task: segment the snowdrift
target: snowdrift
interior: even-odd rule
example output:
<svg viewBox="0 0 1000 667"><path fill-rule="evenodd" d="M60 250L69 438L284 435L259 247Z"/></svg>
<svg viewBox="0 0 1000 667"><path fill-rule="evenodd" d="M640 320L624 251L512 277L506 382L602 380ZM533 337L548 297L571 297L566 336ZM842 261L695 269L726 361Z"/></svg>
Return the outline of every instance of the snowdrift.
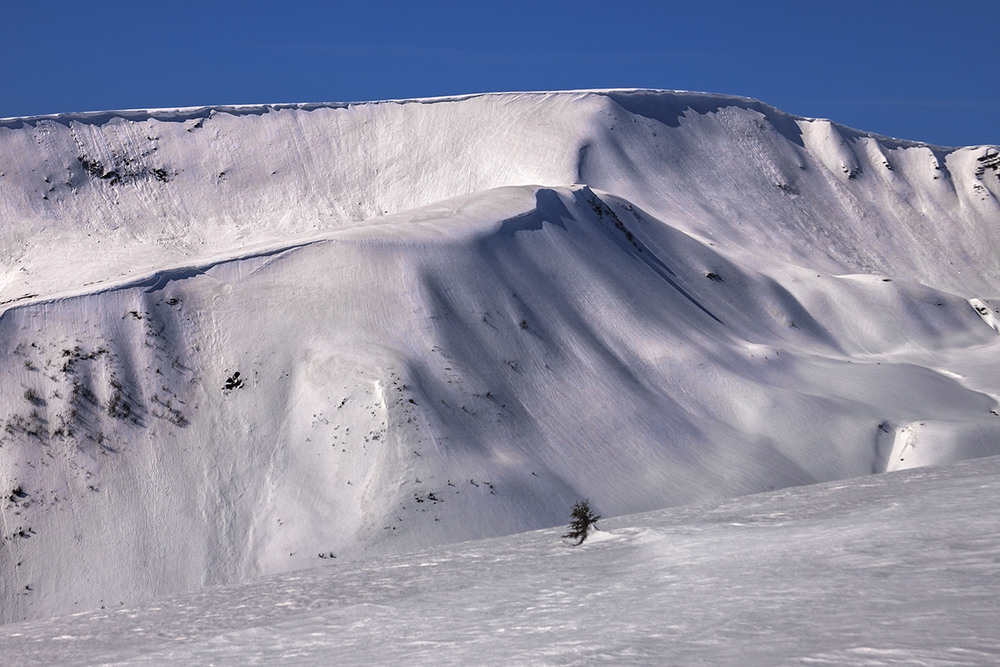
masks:
<svg viewBox="0 0 1000 667"><path fill-rule="evenodd" d="M870 135L825 121L791 117L754 100L691 93L612 91L500 95L355 105L270 106L68 115L0 121L0 302L0 518L0 621L76 611L346 559L562 524L572 503L586 496L606 516L1000 453L997 316L1000 207L996 147L948 149Z"/></svg>

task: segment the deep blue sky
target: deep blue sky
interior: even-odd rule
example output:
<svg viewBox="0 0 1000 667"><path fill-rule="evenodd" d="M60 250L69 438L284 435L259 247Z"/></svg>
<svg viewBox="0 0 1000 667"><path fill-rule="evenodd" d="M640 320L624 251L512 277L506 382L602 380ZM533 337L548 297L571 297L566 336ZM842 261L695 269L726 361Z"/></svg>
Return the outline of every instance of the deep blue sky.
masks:
<svg viewBox="0 0 1000 667"><path fill-rule="evenodd" d="M825 117L863 130L946 145L1000 143L1000 0L736 1L617 0L560 2L381 1L191 2L51 1L39 4L25 0L0 7L0 118L73 111L253 103L351 101L447 95L486 91L624 87L684 89L750 96L799 115Z"/></svg>

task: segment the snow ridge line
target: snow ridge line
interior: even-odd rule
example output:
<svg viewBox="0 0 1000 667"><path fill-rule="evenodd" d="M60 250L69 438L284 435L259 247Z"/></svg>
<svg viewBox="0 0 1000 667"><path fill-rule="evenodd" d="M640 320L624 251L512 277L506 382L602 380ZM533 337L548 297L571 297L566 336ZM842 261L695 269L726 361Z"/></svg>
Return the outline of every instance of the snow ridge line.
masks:
<svg viewBox="0 0 1000 667"><path fill-rule="evenodd" d="M11 311L83 297L111 293L124 290L145 287L147 293L162 290L168 283L203 274L216 267L247 260L273 257L333 239L325 238L314 238L299 243L245 253L239 255L211 260L204 263L180 266L159 270L147 275L118 282L111 281L99 288L72 290L46 296L30 295L13 299L0 306L0 318Z"/></svg>
<svg viewBox="0 0 1000 667"><path fill-rule="evenodd" d="M214 268L248 260L272 258L318 244L336 241L337 237L367 229L374 229L387 225L422 209L433 209L443 203L457 199L464 199L468 195L435 202L412 209L370 219L348 226L329 229L311 233L308 237L291 243L247 249L235 255L224 255L199 262L160 269L137 277L116 281L112 279L97 286L93 282L80 288L47 295L29 294L12 298L0 304L0 319L9 311L83 297L145 287L147 293L162 290L168 283L206 273ZM567 186L529 186L536 193L541 190L576 190L580 184ZM501 191L513 186L502 186L491 191Z"/></svg>
<svg viewBox="0 0 1000 667"><path fill-rule="evenodd" d="M345 102L285 103L259 103L228 105L209 105L185 107L170 107L151 109L130 109L71 112L0 118L0 127L11 129L20 129L27 125L43 121L52 121L67 124L73 121L90 124L103 124L114 118L140 122L152 119L168 122L180 122L197 119L207 118L216 113L226 113L234 115L261 115L275 111L289 110L312 111L324 109L345 109L358 106L389 104L431 104L457 102L486 97L534 97L604 95L615 93L642 93L661 94L665 96L698 96L704 98L711 98L743 105L764 103L754 98L677 90L628 88L582 89L554 91L499 91L417 98L407 98Z"/></svg>
<svg viewBox="0 0 1000 667"><path fill-rule="evenodd" d="M91 125L103 125L116 118L132 122L155 120L163 122L183 122L209 118L218 113L240 116L262 116L272 112L292 110L308 112L327 109L342 109L389 104L431 104L460 102L479 98L502 97L553 97L598 95L619 102L622 96L652 95L688 104L688 108L702 107L707 104L722 107L735 106L760 111L766 115L778 114L789 121L826 121L856 136L874 138L893 148L924 146L949 151L958 147L943 146L882 135L846 126L828 119L796 115L781 110L756 98L717 93L710 93L681 90L634 88L609 88L605 89L580 89L549 91L497 91L418 98L408 98L343 102L259 103L227 105L209 105L186 107L170 107L151 109L131 109L71 112L0 118L0 128L18 130L45 122L53 122L65 125L75 122Z"/></svg>

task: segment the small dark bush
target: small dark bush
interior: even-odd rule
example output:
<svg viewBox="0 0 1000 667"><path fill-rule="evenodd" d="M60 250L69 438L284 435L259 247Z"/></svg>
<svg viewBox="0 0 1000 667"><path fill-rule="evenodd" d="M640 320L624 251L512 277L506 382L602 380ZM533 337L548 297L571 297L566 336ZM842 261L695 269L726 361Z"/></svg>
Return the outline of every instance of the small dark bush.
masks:
<svg viewBox="0 0 1000 667"><path fill-rule="evenodd" d="M236 389L244 387L244 381L240 376L240 372L236 371L231 376L227 378L223 388L226 392Z"/></svg>

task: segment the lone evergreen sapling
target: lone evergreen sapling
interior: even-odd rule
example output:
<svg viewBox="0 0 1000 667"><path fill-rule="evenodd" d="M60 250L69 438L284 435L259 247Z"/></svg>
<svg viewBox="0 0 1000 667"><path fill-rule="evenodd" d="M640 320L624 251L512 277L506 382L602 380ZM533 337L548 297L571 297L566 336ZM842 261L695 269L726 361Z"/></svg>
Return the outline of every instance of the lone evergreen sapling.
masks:
<svg viewBox="0 0 1000 667"><path fill-rule="evenodd" d="M562 536L564 538L577 539L576 546L583 543L587 537L590 529L601 517L594 513L589 505L589 500L584 500L576 503L573 507L571 514L570 529L568 533Z"/></svg>

